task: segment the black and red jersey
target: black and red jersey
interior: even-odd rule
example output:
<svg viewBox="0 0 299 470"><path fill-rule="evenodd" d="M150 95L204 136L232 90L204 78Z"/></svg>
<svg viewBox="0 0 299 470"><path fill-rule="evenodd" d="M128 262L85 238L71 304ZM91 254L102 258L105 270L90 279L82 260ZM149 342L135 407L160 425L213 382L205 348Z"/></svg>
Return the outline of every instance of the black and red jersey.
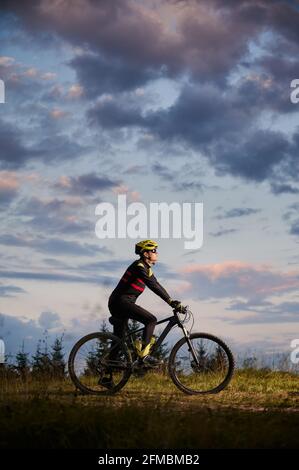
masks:
<svg viewBox="0 0 299 470"><path fill-rule="evenodd" d="M145 263L140 259L135 261L129 266L120 280L118 284L110 296L113 300L117 300L121 296L126 295L135 296L135 302L138 297L144 290L146 286L168 303L171 301L170 297L166 290L160 285L153 273L152 269Z"/></svg>

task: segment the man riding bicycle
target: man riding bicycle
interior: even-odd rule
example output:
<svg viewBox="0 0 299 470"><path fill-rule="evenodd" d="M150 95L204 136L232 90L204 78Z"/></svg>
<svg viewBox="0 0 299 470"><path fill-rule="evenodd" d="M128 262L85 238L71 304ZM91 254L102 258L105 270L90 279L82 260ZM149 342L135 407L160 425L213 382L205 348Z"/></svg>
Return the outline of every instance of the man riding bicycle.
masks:
<svg viewBox="0 0 299 470"><path fill-rule="evenodd" d="M139 359L139 363L152 366L159 364L159 361L150 355L150 350L153 343L153 334L157 319L154 315L142 307L136 304L137 299L147 286L173 308L179 311L181 307L181 302L176 300L172 300L167 292L159 283L154 275L151 267L156 264L158 255L157 250L158 244L152 240L139 241L135 246L135 254L139 255L139 259L134 261L127 269L110 296L108 304L109 310L112 316L112 321L114 328L113 333L118 337L122 338L125 332L129 319L133 319L145 325L143 333L142 344L138 352ZM109 379L106 384L109 385Z"/></svg>

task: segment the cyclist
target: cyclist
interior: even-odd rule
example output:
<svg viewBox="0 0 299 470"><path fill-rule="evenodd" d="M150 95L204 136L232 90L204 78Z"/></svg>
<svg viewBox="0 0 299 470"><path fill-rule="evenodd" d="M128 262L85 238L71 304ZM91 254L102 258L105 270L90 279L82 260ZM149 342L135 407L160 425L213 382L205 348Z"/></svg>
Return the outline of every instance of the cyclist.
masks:
<svg viewBox="0 0 299 470"><path fill-rule="evenodd" d="M158 255L157 250L158 246L157 242L150 240L145 240L138 242L135 246L135 254L139 255L139 259L135 260L127 269L110 296L108 304L109 309L112 316L112 321L115 335L122 338L125 332L129 319L133 319L145 325L142 341L142 347L138 354L140 363L156 366L160 362L151 356L150 352L152 341L152 336L156 325L157 319L154 315L142 307L136 304L137 299L147 286L173 308L179 311L182 306L180 301L172 300L167 292L159 283L153 273L152 266L156 264ZM108 386L111 376L108 380L104 379L103 385Z"/></svg>

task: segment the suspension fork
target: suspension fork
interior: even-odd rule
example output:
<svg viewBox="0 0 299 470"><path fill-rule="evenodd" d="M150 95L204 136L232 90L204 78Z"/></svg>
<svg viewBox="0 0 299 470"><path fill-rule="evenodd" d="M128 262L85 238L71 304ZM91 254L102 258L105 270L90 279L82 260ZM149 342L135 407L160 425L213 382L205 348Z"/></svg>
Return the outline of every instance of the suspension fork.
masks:
<svg viewBox="0 0 299 470"><path fill-rule="evenodd" d="M188 345L188 349L191 353L195 362L198 367L199 365L199 363L197 355L192 343L192 342L190 339L190 334L188 330L182 325L180 325L181 328L186 339Z"/></svg>

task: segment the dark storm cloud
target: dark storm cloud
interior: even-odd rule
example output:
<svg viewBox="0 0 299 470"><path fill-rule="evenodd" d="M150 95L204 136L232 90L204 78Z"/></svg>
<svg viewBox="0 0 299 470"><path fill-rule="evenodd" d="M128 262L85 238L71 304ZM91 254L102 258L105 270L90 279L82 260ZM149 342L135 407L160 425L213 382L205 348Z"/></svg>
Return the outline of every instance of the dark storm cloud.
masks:
<svg viewBox="0 0 299 470"><path fill-rule="evenodd" d="M141 109L135 104L128 104L119 100L113 100L95 105L88 114L93 123L98 123L101 127L108 128L128 127L133 126L144 128L158 136L162 139L178 141L182 139L197 148L227 134L241 132L250 121L247 110L235 105L222 94L220 89L209 86L201 87L197 86L185 86L175 103L169 108L143 114ZM224 114L227 119L222 119Z"/></svg>
<svg viewBox="0 0 299 470"><path fill-rule="evenodd" d="M239 142L236 138L230 142L225 140L225 146L217 143L214 148L214 152L211 156L210 160L218 175L230 174L234 176L239 176L248 180L260 182L273 176L278 165L291 157L290 151L291 149L290 144L286 136L279 132L268 130L254 130L251 134L240 137Z"/></svg>
<svg viewBox="0 0 299 470"><path fill-rule="evenodd" d="M135 126L139 127L146 126L145 120L141 114L141 109L137 108L136 106L124 103L119 103L113 100L111 101L100 102L96 104L89 110L87 114L88 118L90 124L99 126L105 129L115 129L125 127Z"/></svg>
<svg viewBox="0 0 299 470"><path fill-rule="evenodd" d="M23 166L26 162L26 161L35 156L37 156L37 151L31 149L24 144L24 137L20 131L16 127L9 124L0 119L0 140L1 144L0 163L0 168L5 169L17 168Z"/></svg>
<svg viewBox="0 0 299 470"><path fill-rule="evenodd" d="M76 57L69 63L76 71L79 82L83 86L87 97L92 98L102 94L119 92L133 89L139 86L145 85L148 81L159 77L159 73L148 69L144 69L135 64L126 63L120 59L110 59L99 56L85 54Z"/></svg>
<svg viewBox="0 0 299 470"><path fill-rule="evenodd" d="M119 180L112 180L110 177L89 173L91 174L86 174L75 177L67 177L62 181L55 184L55 187L62 189L70 193L83 196L92 195L99 191L104 191L110 189L119 185L123 181Z"/></svg>
<svg viewBox="0 0 299 470"><path fill-rule="evenodd" d="M170 0L166 2L156 2L157 10L150 4L127 0L116 0L112 2L99 2L78 0L75 2L29 1L25 4L15 1L2 1L2 8L15 13L19 16L29 32L49 32L58 35L75 45L84 45L95 52L101 52L124 63L124 83L129 80L131 75L130 68L136 69L136 75L145 74L145 80L148 79L148 70L160 70L164 67L164 72L172 76L188 71L194 77L221 82L247 52L249 40L255 38L266 28L275 28L290 41L296 40L298 21L297 12L286 4L279 6L276 1L269 2L257 0L249 2L198 2L192 1L178 2ZM112 82L117 79L118 68L102 67L103 76L110 76ZM159 7L168 8L167 19L161 15ZM287 27L289 17L292 31ZM144 70L137 72L137 65Z"/></svg>
<svg viewBox="0 0 299 470"><path fill-rule="evenodd" d="M289 193L287 194L299 194L299 189L289 184L285 183L280 184L273 181L272 183L271 181L271 191L275 194L277 195Z"/></svg>
<svg viewBox="0 0 299 470"><path fill-rule="evenodd" d="M173 142L185 142L195 150L200 151L206 156L219 175L228 174L259 182L272 177L278 164L283 164L285 173L295 176L290 164L296 159L298 146L298 134L291 143L283 133L275 131L251 128L255 117L255 110L249 107L239 106L238 97L233 91L230 99L214 87L204 87L186 86L181 93L177 100L170 108L142 114L141 109L131 106L126 106L120 101L114 100L96 105L88 113L91 122L107 129L132 126L142 128L163 140Z"/></svg>
<svg viewBox="0 0 299 470"><path fill-rule="evenodd" d="M283 133L258 129L257 116L263 111L295 112L296 107L290 105L288 80L296 70L298 61L296 44L299 30L299 12L285 2L258 0L237 2L220 0L211 1L157 2L157 9L136 1L97 2L76 0L76 6L70 2L37 1L23 3L15 1L2 2L4 10L16 13L30 31L49 31L82 48L81 54L70 61L91 97L106 92L129 90L160 74L174 78L182 75L189 77L189 85L184 87L176 102L167 109L145 112L137 102L129 102L127 97L119 97L96 103L88 112L89 123L107 130L133 127L145 130L162 142L182 144L204 155L219 175L231 175L258 182L275 180L275 175L281 172L283 185L288 177L295 179L294 163L298 169L298 137L288 139ZM52 148L49 139L37 147L50 162L53 154L68 159L82 151L72 142L59 142L58 135ZM262 44L259 56L252 58L248 52L249 42L259 44L261 33L272 33L267 45ZM246 72L243 81L229 88L227 78L240 64ZM167 19L159 14L161 6L169 9ZM278 54L279 49L289 52L283 56Z"/></svg>
<svg viewBox="0 0 299 470"><path fill-rule="evenodd" d="M62 160L75 158L86 152L88 148L82 146L67 136L58 133L54 133L45 137L39 132L37 137L41 137L39 141L30 147L24 144L25 138L25 132L12 125L0 120L0 139L1 143L0 166L1 169L17 169L26 165L29 160L38 160L45 163L50 163L57 162ZM36 135L33 135L34 139L36 139Z"/></svg>

